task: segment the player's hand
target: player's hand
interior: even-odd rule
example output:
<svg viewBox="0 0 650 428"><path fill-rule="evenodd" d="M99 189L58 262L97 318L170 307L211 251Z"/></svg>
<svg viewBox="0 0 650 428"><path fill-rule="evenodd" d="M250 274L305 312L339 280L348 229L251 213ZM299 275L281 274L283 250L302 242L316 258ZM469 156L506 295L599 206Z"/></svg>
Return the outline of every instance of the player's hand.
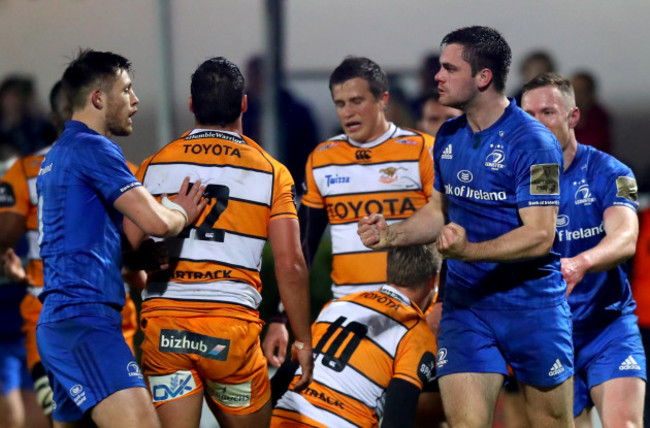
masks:
<svg viewBox="0 0 650 428"><path fill-rule="evenodd" d="M285 360L287 347L289 339L288 331L284 323L276 322L270 322L262 346L264 354L271 365L278 368Z"/></svg>
<svg viewBox="0 0 650 428"><path fill-rule="evenodd" d="M136 250L124 252L123 259L123 265L132 271L144 270L149 273L155 272L169 268L169 256L168 249L164 241L155 241L152 239L146 239Z"/></svg>
<svg viewBox="0 0 650 428"><path fill-rule="evenodd" d="M466 256L468 244L465 228L455 223L449 223L442 228L436 242L436 247L440 254L446 257L460 260L464 260Z"/></svg>
<svg viewBox="0 0 650 428"><path fill-rule="evenodd" d="M173 202L181 206L186 212L188 218L187 225L194 223L198 217L203 211L207 205L208 199L203 198L203 194L205 190L205 186L201 186L201 180L197 180L190 189L189 185L190 177L185 177L178 194Z"/></svg>
<svg viewBox="0 0 650 428"><path fill-rule="evenodd" d="M435 302L432 308L426 316L426 320L436 340L438 336L440 328L440 321L442 313L442 302Z"/></svg>
<svg viewBox="0 0 650 428"><path fill-rule="evenodd" d="M123 267L122 272L122 280L132 287L139 290L144 290L147 285L147 273L143 270L130 270Z"/></svg>
<svg viewBox="0 0 650 428"><path fill-rule="evenodd" d="M388 226L383 215L376 213L374 213L369 216L366 216L360 219L357 232L363 244L367 247L376 250L386 249L389 245L387 237L387 232Z"/></svg>
<svg viewBox="0 0 650 428"><path fill-rule="evenodd" d="M18 257L12 248L8 248L2 256L3 270L3 274L11 280L11 281L19 283L24 283L29 286L33 286L34 285L31 280L27 275L22 264L22 260Z"/></svg>
<svg viewBox="0 0 650 428"><path fill-rule="evenodd" d="M298 393L305 389L311 382L313 378L313 371L314 367L313 354L311 343L304 343L303 349L299 350L294 343L291 348L292 361L298 362L302 371L302 376L296 383L293 388L294 392Z"/></svg>
<svg viewBox="0 0 650 428"><path fill-rule="evenodd" d="M567 284L567 291L566 296L568 297L575 287L583 278L589 267L584 262L581 257L577 256L572 258L561 258L561 271Z"/></svg>

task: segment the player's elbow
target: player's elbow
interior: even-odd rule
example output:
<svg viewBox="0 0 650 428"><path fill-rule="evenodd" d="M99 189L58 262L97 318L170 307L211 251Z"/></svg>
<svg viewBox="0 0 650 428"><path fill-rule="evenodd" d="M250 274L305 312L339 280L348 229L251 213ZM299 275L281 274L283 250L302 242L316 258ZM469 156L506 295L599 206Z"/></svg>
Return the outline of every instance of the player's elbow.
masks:
<svg viewBox="0 0 650 428"><path fill-rule="evenodd" d="M636 235L632 238L627 240L621 249L620 254L621 262L624 262L630 259L635 255L637 246L637 237Z"/></svg>
<svg viewBox="0 0 650 428"><path fill-rule="evenodd" d="M275 259L275 269L276 277L288 279L287 283L301 282L303 279L308 277L308 272L304 258L297 256L293 257L283 257ZM283 285L279 283L279 287Z"/></svg>
<svg viewBox="0 0 650 428"><path fill-rule="evenodd" d="M536 234L535 239L531 239L531 242L535 244L533 247L533 254L530 254L534 257L541 257L545 256L550 253L554 242L555 236L554 230L550 231L545 229L539 229Z"/></svg>

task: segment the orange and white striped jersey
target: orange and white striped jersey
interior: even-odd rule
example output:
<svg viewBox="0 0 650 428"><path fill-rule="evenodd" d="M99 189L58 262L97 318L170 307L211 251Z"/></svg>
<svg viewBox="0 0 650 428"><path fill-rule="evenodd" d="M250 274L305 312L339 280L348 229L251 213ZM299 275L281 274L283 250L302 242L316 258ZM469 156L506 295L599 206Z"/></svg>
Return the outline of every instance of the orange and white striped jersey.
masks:
<svg viewBox="0 0 650 428"><path fill-rule="evenodd" d="M29 293L37 297L43 289L43 268L38 241L38 225L37 206L38 198L36 190L36 182L42 161L52 146L48 146L30 155L23 157L16 161L5 174L0 183L0 212L12 212L25 217L26 225L26 237L28 244L27 264L26 272L36 287L28 287Z"/></svg>
<svg viewBox="0 0 650 428"><path fill-rule="evenodd" d="M312 327L314 362L313 382L299 394L293 391L293 387L299 376L295 377L289 389L278 402L273 413L274 418L305 422L314 421L328 427L343 427L376 426L383 413L386 390L391 379L398 378L416 385L420 389L435 378L435 340L419 308L395 288L386 285L377 291L355 293L332 301L325 306Z"/></svg>
<svg viewBox="0 0 650 428"><path fill-rule="evenodd" d="M154 196L177 193L184 178L189 175L192 183L199 179L206 188L204 195L211 200L194 225L185 229L179 236L165 240L169 251L171 269L153 277L143 295L144 300L157 298L238 304L256 310L261 301L261 281L259 275L262 251L268 236L269 221L284 218L297 219L292 178L288 170L264 151L257 143L236 133L216 130L195 129L169 144L142 163L136 176Z"/></svg>
<svg viewBox="0 0 650 428"><path fill-rule="evenodd" d="M331 229L333 261L332 267L333 295L337 297L364 290L376 290L386 282L386 253L373 251L365 247L356 233L358 220L372 213L382 213L389 225L407 218L431 199L434 177L432 155L434 137L421 132L400 128L391 123L388 131L376 141L360 145L350 140L343 134L322 143L311 153L306 164L305 187L302 203L311 208L326 209Z"/></svg>

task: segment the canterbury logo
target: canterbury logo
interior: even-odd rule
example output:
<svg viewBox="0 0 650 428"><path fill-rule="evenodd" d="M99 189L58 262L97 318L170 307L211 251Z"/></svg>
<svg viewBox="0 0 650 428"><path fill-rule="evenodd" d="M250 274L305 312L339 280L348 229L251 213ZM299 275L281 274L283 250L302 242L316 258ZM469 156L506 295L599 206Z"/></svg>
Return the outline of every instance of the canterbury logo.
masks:
<svg viewBox="0 0 650 428"><path fill-rule="evenodd" d="M357 150L355 154L357 160L362 161L370 160L371 158L371 154L370 150L364 149L362 150Z"/></svg>
<svg viewBox="0 0 650 428"><path fill-rule="evenodd" d="M441 157L443 159L453 159L452 148L452 144L449 144L443 151Z"/></svg>
<svg viewBox="0 0 650 428"><path fill-rule="evenodd" d="M561 373L565 370L561 363L559 359L556 359L556 360L549 372L549 376L555 376Z"/></svg>
<svg viewBox="0 0 650 428"><path fill-rule="evenodd" d="M641 370L640 366L632 356L628 356L621 364L619 367L619 370Z"/></svg>

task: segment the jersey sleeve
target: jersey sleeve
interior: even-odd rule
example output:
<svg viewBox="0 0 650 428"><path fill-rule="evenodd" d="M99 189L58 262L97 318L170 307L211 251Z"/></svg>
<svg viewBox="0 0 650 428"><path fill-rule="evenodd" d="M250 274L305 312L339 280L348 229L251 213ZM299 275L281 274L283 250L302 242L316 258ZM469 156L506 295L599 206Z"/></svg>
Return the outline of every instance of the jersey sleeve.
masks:
<svg viewBox="0 0 650 428"><path fill-rule="evenodd" d="M434 173L433 156L434 138L425 134L424 139L424 146L420 158L419 164L421 180L427 203L431 198L434 183Z"/></svg>
<svg viewBox="0 0 650 428"><path fill-rule="evenodd" d="M602 197L603 211L610 206L625 206L637 212L638 206L638 186L633 172L626 166L612 158L607 160L607 168L606 173L602 173L603 171L597 175L597 180L601 179L605 181L594 186L598 191L602 192Z"/></svg>
<svg viewBox="0 0 650 428"><path fill-rule="evenodd" d="M135 176L138 169L138 165L135 164L127 160L126 161L127 165L129 169L132 173Z"/></svg>
<svg viewBox="0 0 650 428"><path fill-rule="evenodd" d="M278 162L275 162L275 176L273 186L273 196L270 213L270 219L273 220L283 218L292 218L297 219L297 213L295 199L296 194L294 182L290 173L286 167Z"/></svg>
<svg viewBox="0 0 650 428"><path fill-rule="evenodd" d="M417 325L410 330L401 342L397 352L395 360L394 377L402 379L415 385L421 390L425 385L434 380L435 376L435 364L436 358L435 339L429 329L424 320L420 320Z"/></svg>
<svg viewBox="0 0 650 428"><path fill-rule="evenodd" d="M559 179L563 164L562 151L557 147L541 147L536 150L519 150L515 164L515 176L518 209L536 206L559 206L560 198L560 190Z"/></svg>
<svg viewBox="0 0 650 428"><path fill-rule="evenodd" d="M82 177L91 188L95 189L108 203L112 205L116 199L127 191L141 185L130 170L122 153L118 146L106 139L97 139L91 144L87 144L83 146L87 150L82 150L78 153L79 167L80 173Z"/></svg>
<svg viewBox="0 0 650 428"><path fill-rule="evenodd" d="M0 213L5 212L13 212L27 217L29 211L30 201L28 182L22 160L22 158L14 163L10 169L5 174L0 182Z"/></svg>
<svg viewBox="0 0 650 428"><path fill-rule="evenodd" d="M313 170L313 163L314 151L309 156L306 164L305 171L304 193L302 197L302 203L309 207L314 208L325 209L325 204L323 198L314 179Z"/></svg>

